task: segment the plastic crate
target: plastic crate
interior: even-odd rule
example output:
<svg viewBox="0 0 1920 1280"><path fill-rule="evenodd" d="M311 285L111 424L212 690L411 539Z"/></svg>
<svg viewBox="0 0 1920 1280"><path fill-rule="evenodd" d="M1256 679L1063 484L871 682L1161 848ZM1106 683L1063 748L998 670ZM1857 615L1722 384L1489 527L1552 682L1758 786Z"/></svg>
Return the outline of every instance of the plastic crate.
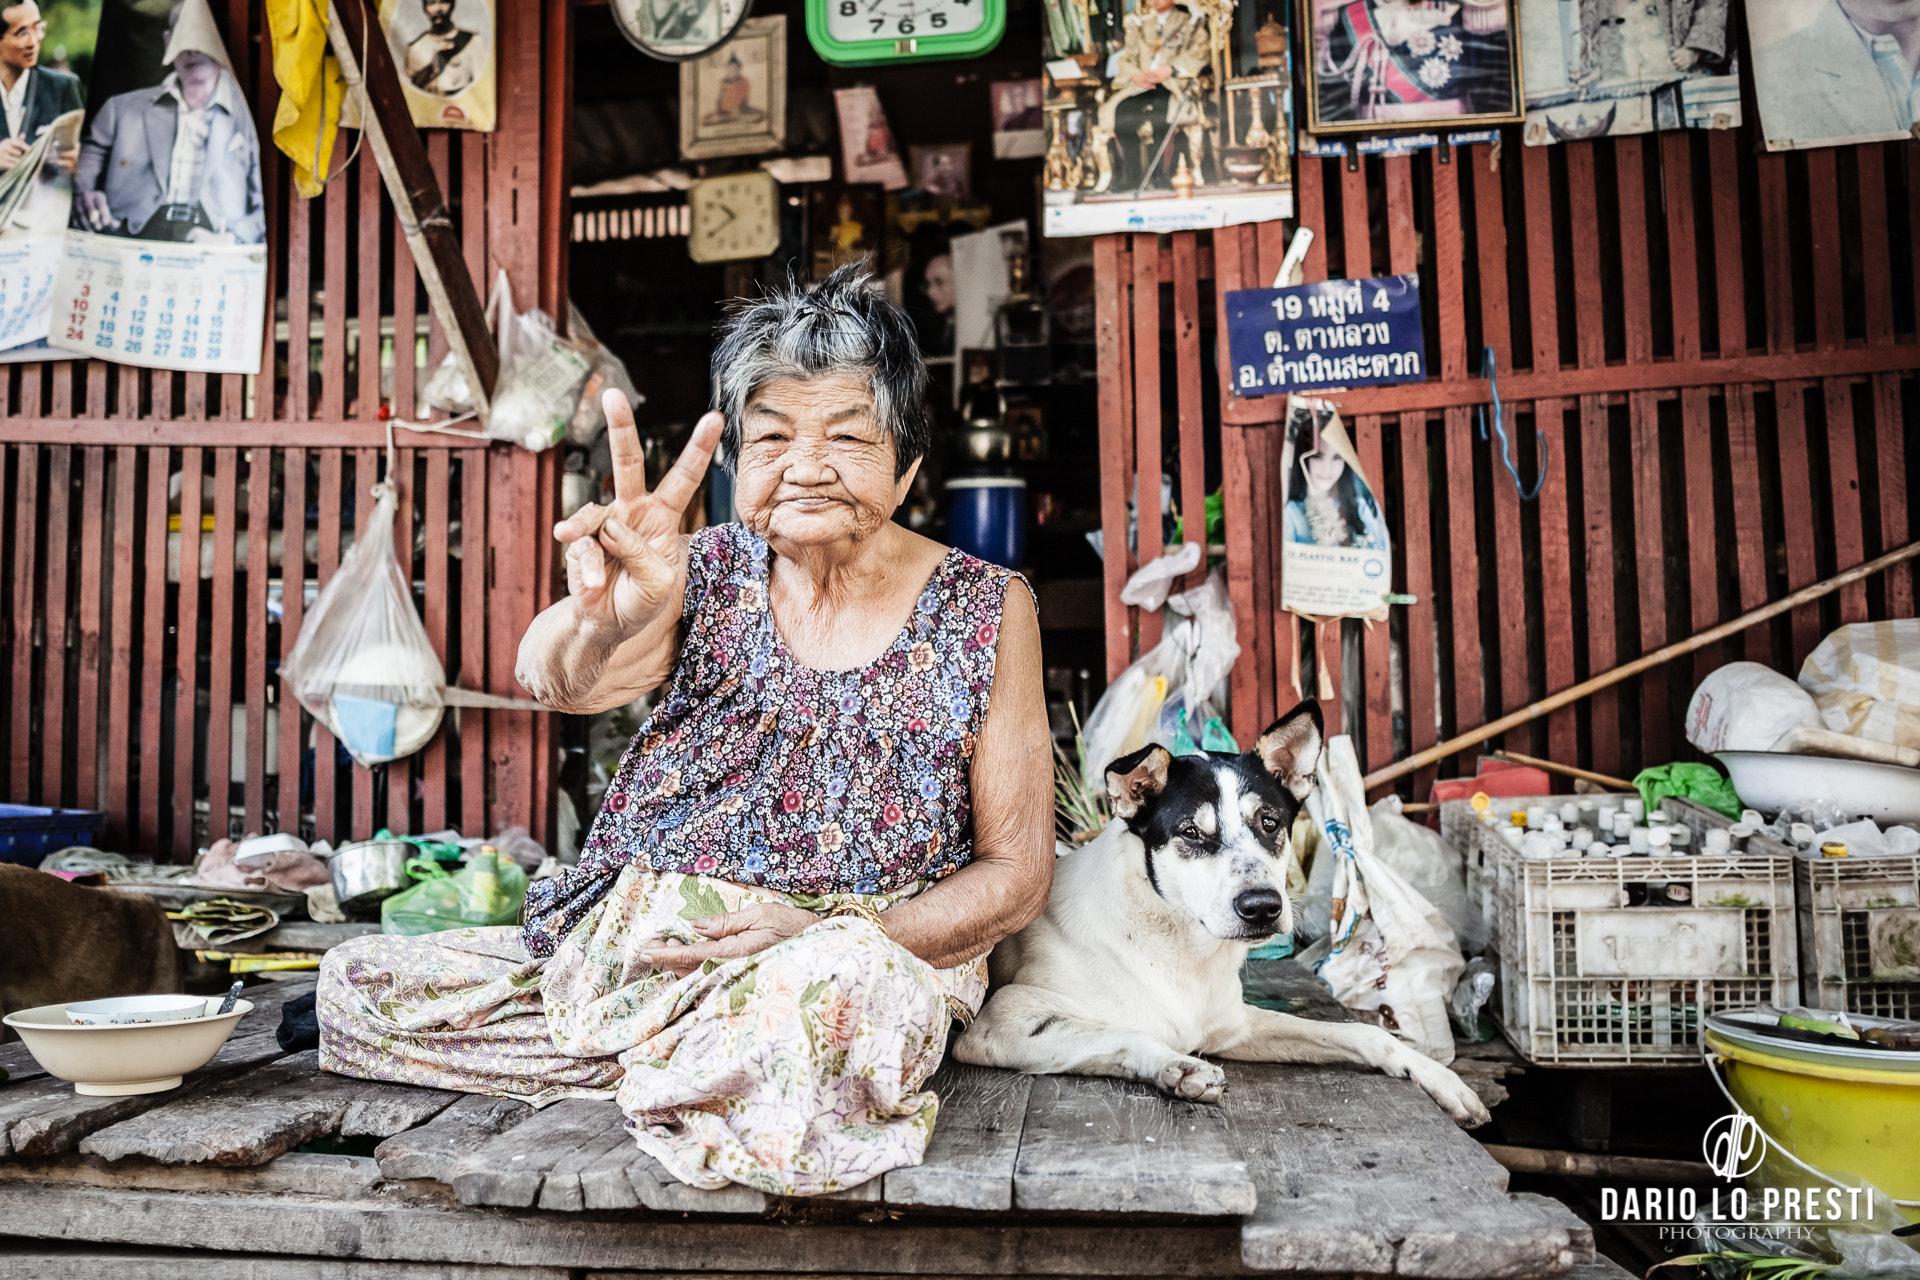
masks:
<svg viewBox="0 0 1920 1280"><path fill-rule="evenodd" d="M72 845L91 845L96 831L102 826L105 814L97 811L67 810L29 806L0 804L0 862L37 866L46 855Z"/></svg>
<svg viewBox="0 0 1920 1280"><path fill-rule="evenodd" d="M1499 979L1493 1004L1496 1022L1523 1057L1547 1065L1657 1066L1695 1062L1703 1017L1723 1009L1795 1001L1799 988L1791 858L1780 853L1526 860L1495 831L1482 826L1465 801L1442 806L1442 832L1465 857L1469 893L1483 905ZM1628 884L1691 884L1691 906L1629 905ZM1563 803L1568 797L1503 798L1502 807Z"/></svg>

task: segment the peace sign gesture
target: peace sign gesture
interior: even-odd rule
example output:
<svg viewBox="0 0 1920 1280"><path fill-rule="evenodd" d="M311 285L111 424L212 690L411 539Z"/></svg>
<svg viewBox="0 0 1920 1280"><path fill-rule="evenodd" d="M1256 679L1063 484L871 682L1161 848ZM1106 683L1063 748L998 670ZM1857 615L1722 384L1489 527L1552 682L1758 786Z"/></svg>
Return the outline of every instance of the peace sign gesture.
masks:
<svg viewBox="0 0 1920 1280"><path fill-rule="evenodd" d="M660 618L671 605L676 617L684 582L685 540L680 533L686 508L696 494L719 441L724 418L715 411L701 417L679 459L651 493L646 489L644 455L631 407L622 392L609 389L604 396L616 495L612 505L588 504L554 527L555 538L565 545L568 587L576 609L586 620L611 627L623 636L635 635Z"/></svg>

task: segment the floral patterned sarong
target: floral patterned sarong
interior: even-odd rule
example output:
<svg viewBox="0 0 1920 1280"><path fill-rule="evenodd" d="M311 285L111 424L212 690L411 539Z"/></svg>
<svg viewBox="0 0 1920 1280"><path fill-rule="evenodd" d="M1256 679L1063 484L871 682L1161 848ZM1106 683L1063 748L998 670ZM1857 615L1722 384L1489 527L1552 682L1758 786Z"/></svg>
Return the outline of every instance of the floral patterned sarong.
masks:
<svg viewBox="0 0 1920 1280"><path fill-rule="evenodd" d="M665 942L700 942L690 921L769 901L821 912L850 899L884 910L922 888L886 895L800 895L631 865L549 961L531 958L512 928L455 930L416 938L367 936L333 949L322 966L318 1000L323 1068L352 1076L519 1097L540 1105L568 1096L616 1097L640 1146L686 1183L712 1189L733 1180L773 1194L802 1195L842 1190L922 1159L939 1103L923 1086L940 1062L953 1017L969 1020L985 996L985 958L937 971L858 917L829 918L754 956L708 964L683 977L650 968L636 956Z"/></svg>

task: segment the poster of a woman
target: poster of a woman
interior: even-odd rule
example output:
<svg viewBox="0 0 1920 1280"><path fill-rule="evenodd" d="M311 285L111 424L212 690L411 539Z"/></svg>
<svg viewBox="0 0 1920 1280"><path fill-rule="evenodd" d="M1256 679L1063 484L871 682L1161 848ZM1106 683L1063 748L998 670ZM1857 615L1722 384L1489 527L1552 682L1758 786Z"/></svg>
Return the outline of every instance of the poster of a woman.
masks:
<svg viewBox="0 0 1920 1280"><path fill-rule="evenodd" d="M1340 418L1332 403L1303 396L1290 397L1281 474L1285 485L1282 607L1313 616L1379 615L1389 586L1390 546L1386 521Z"/></svg>

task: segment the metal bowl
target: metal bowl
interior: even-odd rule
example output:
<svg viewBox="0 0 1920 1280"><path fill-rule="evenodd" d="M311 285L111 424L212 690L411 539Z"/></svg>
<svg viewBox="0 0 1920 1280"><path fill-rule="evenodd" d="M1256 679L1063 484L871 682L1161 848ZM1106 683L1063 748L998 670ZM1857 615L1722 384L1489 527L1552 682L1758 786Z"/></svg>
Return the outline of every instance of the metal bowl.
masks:
<svg viewBox="0 0 1920 1280"><path fill-rule="evenodd" d="M1745 804L1769 815L1798 800L1831 799L1849 816L1871 818L1882 825L1920 822L1920 770L1891 764L1780 752L1724 751L1715 754L1726 767L1735 790Z"/></svg>
<svg viewBox="0 0 1920 1280"><path fill-rule="evenodd" d="M329 862L337 901L342 909L363 908L375 904L410 884L404 867L408 860L419 855L418 847L403 841L393 840L377 840L348 844L337 850Z"/></svg>
<svg viewBox="0 0 1920 1280"><path fill-rule="evenodd" d="M962 448L967 460L976 463L998 463L1007 461L1012 457L1014 449L1014 433L1005 427L990 425L974 425L961 433Z"/></svg>

